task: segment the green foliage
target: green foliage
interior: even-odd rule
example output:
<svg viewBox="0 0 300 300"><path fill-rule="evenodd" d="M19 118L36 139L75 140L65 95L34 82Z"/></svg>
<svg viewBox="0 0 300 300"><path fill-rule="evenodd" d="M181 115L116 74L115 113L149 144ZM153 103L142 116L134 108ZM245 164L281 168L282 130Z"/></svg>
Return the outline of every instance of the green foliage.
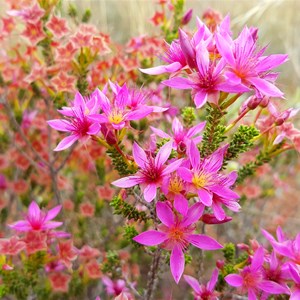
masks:
<svg viewBox="0 0 300 300"><path fill-rule="evenodd" d="M238 157L238 155L247 151L251 148L254 144L252 140L255 137L259 135L259 130L258 130L253 126L241 125L233 136L232 140L229 145L229 147L224 158L224 165L225 167L227 161L231 160Z"/></svg>
<svg viewBox="0 0 300 300"><path fill-rule="evenodd" d="M196 115L195 110L193 107L186 107L182 109L181 117L182 116L185 127L191 127L193 123L196 119Z"/></svg>
<svg viewBox="0 0 300 300"><path fill-rule="evenodd" d="M144 211L139 211L133 206L121 199L121 197L117 196L115 196L110 203L110 207L111 205L114 209L114 214L121 215L129 220L133 219L136 221L146 221L149 219Z"/></svg>
<svg viewBox="0 0 300 300"><path fill-rule="evenodd" d="M221 111L218 107L208 104L207 107L207 117L206 119L207 121L205 130L203 134L202 144L201 149L201 153L202 157L205 157L213 153L226 138L225 133L225 129L227 128L223 125L221 123L223 117L226 113Z"/></svg>
<svg viewBox="0 0 300 300"><path fill-rule="evenodd" d="M228 243L226 244L225 244L223 249L222 250L224 257L227 263L232 263L234 261L236 253L235 246L233 243Z"/></svg>
<svg viewBox="0 0 300 300"><path fill-rule="evenodd" d="M126 175L135 173L135 172L134 168L130 168L124 159L124 157L113 147L112 147L106 151L107 155L112 159L112 163L114 167L118 172L121 175ZM123 145L121 148L122 151L123 147Z"/></svg>
<svg viewBox="0 0 300 300"><path fill-rule="evenodd" d="M259 167L266 163L270 162L273 156L272 155L278 150L282 148L283 143L280 143L271 149L264 152L261 151L256 157L255 160L248 163L241 168L238 172L238 177L236 183L240 184L248 177L254 175L258 167Z"/></svg>
<svg viewBox="0 0 300 300"><path fill-rule="evenodd" d="M69 4L68 11L68 15L72 18L76 18L78 14L76 7L72 4Z"/></svg>
<svg viewBox="0 0 300 300"><path fill-rule="evenodd" d="M115 251L109 250L106 254L106 260L103 264L101 270L102 268L102 272L107 274L111 274L112 277L116 277L118 276L118 272L120 272L121 268L120 259L118 253Z"/></svg>
<svg viewBox="0 0 300 300"><path fill-rule="evenodd" d="M84 23L88 23L90 21L91 15L91 10L89 9L87 9L84 13L82 17L82 22Z"/></svg>
<svg viewBox="0 0 300 300"><path fill-rule="evenodd" d="M75 297L75 299L84 299L84 293L85 289L84 284L82 281L81 276L77 273L79 272L74 272L71 280L69 284L69 295Z"/></svg>
<svg viewBox="0 0 300 300"><path fill-rule="evenodd" d="M124 236L126 240L134 246L134 248L138 248L142 245L132 240L134 237L138 235L138 233L134 226L128 225L124 227Z"/></svg>
<svg viewBox="0 0 300 300"><path fill-rule="evenodd" d="M96 162L95 167L96 165L96 170L98 177L100 186L101 184L102 186L105 182L105 176L106 172L105 167L105 159L102 157L101 157L97 159Z"/></svg>

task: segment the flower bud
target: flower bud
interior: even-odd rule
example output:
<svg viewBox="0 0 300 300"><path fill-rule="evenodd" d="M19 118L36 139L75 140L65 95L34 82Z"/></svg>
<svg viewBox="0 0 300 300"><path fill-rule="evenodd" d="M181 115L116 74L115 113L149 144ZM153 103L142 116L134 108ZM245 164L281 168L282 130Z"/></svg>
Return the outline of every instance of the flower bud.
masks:
<svg viewBox="0 0 300 300"><path fill-rule="evenodd" d="M113 132L110 130L104 125L101 126L101 131L105 139L109 145L113 145L117 144L117 140Z"/></svg>
<svg viewBox="0 0 300 300"><path fill-rule="evenodd" d="M184 15L181 22L182 25L185 25L189 23L192 17L193 11L193 9L189 9Z"/></svg>
<svg viewBox="0 0 300 300"><path fill-rule="evenodd" d="M181 47L182 50L185 58L190 68L196 68L195 53L195 51L188 36L184 31L179 28L179 39Z"/></svg>
<svg viewBox="0 0 300 300"><path fill-rule="evenodd" d="M178 154L185 154L186 152L187 147L185 143L181 141L177 146L177 150Z"/></svg>
<svg viewBox="0 0 300 300"><path fill-rule="evenodd" d="M255 97L257 96L252 96L248 98L247 106L250 110L254 110L260 103L262 99L260 98Z"/></svg>
<svg viewBox="0 0 300 300"><path fill-rule="evenodd" d="M270 99L270 97L266 96L264 96L261 101L259 105L260 106L264 108L268 106Z"/></svg>
<svg viewBox="0 0 300 300"><path fill-rule="evenodd" d="M202 222L204 222L206 224L220 224L228 222L232 220L232 217L226 216L223 220L219 220L214 216L216 215L210 214L203 214L203 216L201 218Z"/></svg>
<svg viewBox="0 0 300 300"><path fill-rule="evenodd" d="M221 270L224 268L225 262L224 260L217 260L216 263L217 268Z"/></svg>

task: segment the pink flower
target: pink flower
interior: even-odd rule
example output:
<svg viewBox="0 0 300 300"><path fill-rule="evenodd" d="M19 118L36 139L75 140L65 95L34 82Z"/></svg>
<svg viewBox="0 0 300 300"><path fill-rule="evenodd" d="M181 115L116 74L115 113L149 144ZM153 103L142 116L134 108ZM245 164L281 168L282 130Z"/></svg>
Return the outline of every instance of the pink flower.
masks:
<svg viewBox="0 0 300 300"><path fill-rule="evenodd" d="M130 99L130 93L125 83L122 87L120 87L112 83L110 85L112 89L114 94L114 98L111 103L103 92L99 91L99 100L101 104L101 108L104 114L92 115L89 118L102 124L110 125L113 129L120 130L126 126L129 127L129 121L136 120L140 120L148 115L153 112L153 108L145 105L140 105L134 109L129 109L128 106L132 104L132 99Z"/></svg>
<svg viewBox="0 0 300 300"><path fill-rule="evenodd" d="M19 240L19 238L15 236L10 237L12 238L6 239L0 239L0 254L15 256L16 255L25 248L26 245L24 241Z"/></svg>
<svg viewBox="0 0 300 300"><path fill-rule="evenodd" d="M243 267L245 268L238 273L240 274L230 274L225 277L225 281L232 286L240 288L244 292L248 292L248 300L256 300L257 298L256 296L258 291L263 291L272 295L277 294L287 293L286 287L284 287L277 283L276 282L264 279L262 266L264 261L264 251L263 247L259 247L256 251L249 266Z"/></svg>
<svg viewBox="0 0 300 300"><path fill-rule="evenodd" d="M163 202L157 202L156 209L157 215L162 223L160 230L161 231L151 230L144 232L133 238L134 241L147 246L155 246L163 243L163 247L171 250L170 264L171 272L176 283L178 283L184 270L185 261L184 256L184 252L191 243L198 248L206 250L215 250L223 247L216 241L210 237L200 234L193 234L195 227L194 223L198 221L203 212L203 207L199 202L190 207L186 215L182 218L175 214L167 204Z"/></svg>
<svg viewBox="0 0 300 300"><path fill-rule="evenodd" d="M44 17L45 11L46 10L41 9L41 7L36 3L34 6L30 7L20 10L11 10L7 11L7 14L11 16L20 16L23 20L32 22L36 22L40 20L43 15Z"/></svg>
<svg viewBox="0 0 300 300"><path fill-rule="evenodd" d="M71 276L66 274L55 272L56 273L51 273L48 277L50 281L52 289L57 292L68 292L68 286L71 279Z"/></svg>
<svg viewBox="0 0 300 300"><path fill-rule="evenodd" d="M85 265L85 269L89 278L94 279L100 278L102 274L99 263L95 260L92 260Z"/></svg>
<svg viewBox="0 0 300 300"><path fill-rule="evenodd" d="M187 283L193 288L195 300L217 300L218 298L218 292L215 292L214 289L218 279L218 269L214 269L211 279L208 282L206 286L202 284L200 285L198 281L194 278L192 276L184 275L184 278Z"/></svg>
<svg viewBox="0 0 300 300"><path fill-rule="evenodd" d="M38 205L35 201L32 201L30 205L29 206L27 215L25 220L18 221L8 226L14 230L27 232L28 231L39 231L53 229L58 227L62 225L63 223L62 222L50 221L53 219L57 216L60 211L63 205L59 205L55 207L47 212L45 212L41 211Z"/></svg>
<svg viewBox="0 0 300 300"><path fill-rule="evenodd" d="M175 117L172 123L172 135L170 135L166 133L159 129L150 126L151 130L158 136L162 138L168 139L172 139L174 141L173 145L176 150L177 147L177 149L180 153L184 152L188 144L189 146L190 141L193 140L195 144L197 144L202 141L202 136L198 136L199 133L204 129L206 122L201 122L198 124L188 129L185 129L179 120Z"/></svg>
<svg viewBox="0 0 300 300"><path fill-rule="evenodd" d="M67 268L71 268L72 264L72 260L73 262L77 257L78 251L73 245L73 241L71 240L67 240L69 241L62 242L62 241L58 243L58 256L60 260Z"/></svg>
<svg viewBox="0 0 300 300"><path fill-rule="evenodd" d="M292 264L289 267L290 273L292 278L294 282L294 287L293 285L291 295L289 299L292 300L296 300L300 299L300 279L299 268Z"/></svg>
<svg viewBox="0 0 300 300"><path fill-rule="evenodd" d="M118 296L119 295L123 292L128 292L128 289L126 288L126 284L124 280L119 279L115 281L112 281L109 277L105 276L104 276L102 280L105 286L106 286L106 290L108 295Z"/></svg>
<svg viewBox="0 0 300 300"><path fill-rule="evenodd" d="M50 20L46 23L47 29L49 29L53 34L56 38L61 38L61 37L66 35L69 31L68 27L67 26L67 22L65 19L61 18L59 18L53 15Z"/></svg>
<svg viewBox="0 0 300 300"><path fill-rule="evenodd" d="M26 235L26 236L23 240L26 244L26 251L28 255L35 253L39 251L46 251L48 247L47 242L47 233L42 231L29 231Z"/></svg>
<svg viewBox="0 0 300 300"><path fill-rule="evenodd" d="M172 149L172 142L169 142L162 146L154 159L150 154L148 156L145 152L137 143L134 143L133 148L133 156L135 161L138 165L140 169L134 176L130 176L120 179L116 181L112 182L113 185L124 188L128 188L139 184L144 193L144 197L147 202L151 202L156 196L157 188L160 187L165 176L176 170L182 163L182 159L177 160L164 167L164 165L167 161L171 153Z"/></svg>
<svg viewBox="0 0 300 300"><path fill-rule="evenodd" d="M85 202L80 204L80 212L83 216L88 217L93 217L94 215L95 208L94 205L93 205L89 202Z"/></svg>
<svg viewBox="0 0 300 300"><path fill-rule="evenodd" d="M253 31L245 27L237 39L233 41L230 36L223 36L220 32L216 36L216 44L219 52L226 61L228 65L225 75L229 81L238 85L243 84L249 87L254 87L258 98L262 98L264 95L272 97L282 97L283 94L273 83L277 76L269 72L276 67L287 61L287 55L276 54L276 55L262 56L266 49L266 47L258 50L256 43L256 39L253 35Z"/></svg>
<svg viewBox="0 0 300 300"><path fill-rule="evenodd" d="M249 91L247 87L240 83L239 84L226 80L223 75L223 71L226 65L224 59L217 61L211 61L209 51L208 53L207 46L203 43L199 43L196 49L195 58L196 62L194 67L197 71L196 73L192 73L188 78L176 77L163 81L162 83L170 87L178 89L192 89L192 93L196 107L200 108L208 101L218 105L219 95L220 97L220 91L231 93L241 93Z"/></svg>
<svg viewBox="0 0 300 300"><path fill-rule="evenodd" d="M219 200L224 199L231 201L233 201L239 198L239 196L229 188L234 184L236 177L236 172L233 172L226 176L219 173L219 171L222 167L224 154L226 147L221 148L213 153L211 156L201 160L199 151L194 142L192 141L189 148L189 158L192 168L191 170L185 167L180 167L177 172L182 179L191 184L192 188L198 195L200 201L206 206L213 206L213 195L215 194L220 197ZM216 201L213 208L217 210L220 206Z"/></svg>
<svg viewBox="0 0 300 300"><path fill-rule="evenodd" d="M46 36L43 30L42 23L43 22L39 21L35 23L29 22L26 23L26 27L24 31L23 30L22 35L28 39L32 44L36 45L39 41L43 40Z"/></svg>
<svg viewBox="0 0 300 300"><path fill-rule="evenodd" d="M70 132L72 134L64 138L57 146L53 151L60 151L65 149L69 147L73 144L78 140L82 140L85 141L88 137L92 135L96 135L100 130L101 126L96 122L91 120L89 116L99 111L100 107L99 99L97 95L98 91L99 90L95 90L90 97L91 98L85 99L78 91L76 94L74 99L73 106L69 107L63 107L63 109L58 111L62 114L70 119L69 120L63 119L64 120L56 119L47 121L48 124L53 128L60 131L66 132Z"/></svg>
<svg viewBox="0 0 300 300"><path fill-rule="evenodd" d="M57 92L66 92L73 93L75 89L76 76L69 75L65 72L64 71L60 71L58 75L57 75L51 79L51 83L52 83L54 87Z"/></svg>

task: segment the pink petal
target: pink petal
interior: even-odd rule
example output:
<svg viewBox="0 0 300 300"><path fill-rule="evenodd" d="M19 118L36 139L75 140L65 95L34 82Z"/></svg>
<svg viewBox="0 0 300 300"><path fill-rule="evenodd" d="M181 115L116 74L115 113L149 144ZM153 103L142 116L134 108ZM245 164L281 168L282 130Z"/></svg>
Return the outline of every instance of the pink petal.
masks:
<svg viewBox="0 0 300 300"><path fill-rule="evenodd" d="M166 169L165 167L164 169L161 174L162 174L162 176L169 174L172 172L173 172L178 169L181 165L183 161L183 159L178 159L176 160L168 165L167 165Z"/></svg>
<svg viewBox="0 0 300 300"><path fill-rule="evenodd" d="M28 221L18 221L14 223L7 226L15 230L20 231L28 231L32 230L32 227Z"/></svg>
<svg viewBox="0 0 300 300"><path fill-rule="evenodd" d="M179 281L182 275L184 270L185 260L184 255L182 251L179 247L180 246L175 245L172 251L170 259L170 266L171 272L176 283L178 284Z"/></svg>
<svg viewBox="0 0 300 300"><path fill-rule="evenodd" d="M231 66L233 66L235 65L235 61L230 44L223 38L221 34L217 34L215 38L216 38L216 44L219 52Z"/></svg>
<svg viewBox="0 0 300 300"><path fill-rule="evenodd" d="M56 147L53 151L61 151L66 149L73 145L79 138L79 136L74 134L75 135L71 135L64 138Z"/></svg>
<svg viewBox="0 0 300 300"><path fill-rule="evenodd" d="M263 280L262 282L258 284L258 287L262 290L273 295L274 294L289 294L289 292L286 287L283 286L275 282L267 280Z"/></svg>
<svg viewBox="0 0 300 300"><path fill-rule="evenodd" d="M193 175L192 171L184 167L180 167L179 169L178 167L177 173L181 178L187 182L192 182Z"/></svg>
<svg viewBox="0 0 300 300"><path fill-rule="evenodd" d="M199 280L197 280L193 277L192 276L184 275L184 277L185 281L189 284L196 293L200 293L201 291L201 287L198 281Z"/></svg>
<svg viewBox="0 0 300 300"><path fill-rule="evenodd" d="M134 159L135 161L138 165L140 167L143 169L144 169L146 164L148 161L147 156L144 150L135 142L134 141L133 147L133 151L132 149Z"/></svg>
<svg viewBox="0 0 300 300"><path fill-rule="evenodd" d="M265 248L261 247L257 249L253 257L251 264L251 268L252 270L256 270L262 267L262 265L264 261L264 249Z"/></svg>
<svg viewBox="0 0 300 300"><path fill-rule="evenodd" d="M115 181L110 184L117 186L118 187L125 188L129 188L141 183L142 180L141 179L139 176L128 176Z"/></svg>
<svg viewBox="0 0 300 300"><path fill-rule="evenodd" d="M126 120L139 120L144 118L148 115L153 112L153 108L151 107L143 106L143 107L137 110L130 112L126 114Z"/></svg>
<svg viewBox="0 0 300 300"><path fill-rule="evenodd" d="M214 214L218 220L224 220L226 216L226 215L220 203L217 203L213 202L212 205L212 207Z"/></svg>
<svg viewBox="0 0 300 300"><path fill-rule="evenodd" d="M261 72L268 71L282 64L288 60L288 55L284 54L273 54L275 55L271 55L263 57L260 58L260 61L257 66L256 69L257 72Z"/></svg>
<svg viewBox="0 0 300 300"><path fill-rule="evenodd" d="M284 95L276 86L264 79L255 77L247 78L247 80L253 84L257 89L259 91L263 94L267 96L274 97L281 97Z"/></svg>
<svg viewBox="0 0 300 300"><path fill-rule="evenodd" d="M196 145L193 141L191 141L189 149L189 158L192 165L193 169L198 169L198 168L200 164L200 153Z"/></svg>
<svg viewBox="0 0 300 300"><path fill-rule="evenodd" d="M205 189L198 189L197 191L199 199L204 205L209 207L210 205L211 207L212 203L213 194L209 192Z"/></svg>
<svg viewBox="0 0 300 300"><path fill-rule="evenodd" d="M154 246L162 243L167 239L167 235L165 233L153 230L149 230L140 234L133 238L134 241L143 245L148 246Z"/></svg>
<svg viewBox="0 0 300 300"><path fill-rule="evenodd" d="M144 190L144 197L145 201L150 202L156 197L157 187L158 186L154 183L149 183L151 184L148 184Z"/></svg>
<svg viewBox="0 0 300 300"><path fill-rule="evenodd" d="M184 216L187 214L188 210L188 200L181 194L176 194L174 198L174 206L176 210Z"/></svg>
<svg viewBox="0 0 300 300"><path fill-rule="evenodd" d="M53 129L64 132L68 132L72 130L69 129L72 129L72 125L66 120L56 119L52 120L47 121L48 125L52 127Z"/></svg>
<svg viewBox="0 0 300 300"><path fill-rule="evenodd" d="M198 91L194 96L194 100L196 107L197 108L201 108L207 101L207 96L208 96L207 92L203 91Z"/></svg>
<svg viewBox="0 0 300 300"><path fill-rule="evenodd" d="M179 77L175 77L170 79L162 81L162 85L163 84L170 87L177 89L191 89L193 87L194 83L189 80L190 79Z"/></svg>
<svg viewBox="0 0 300 300"><path fill-rule="evenodd" d="M248 300L257 300L257 299L256 295L255 290L251 289L248 289Z"/></svg>
<svg viewBox="0 0 300 300"><path fill-rule="evenodd" d="M64 224L62 223L64 222L51 221L49 222L48 222L44 224L41 226L41 230L53 229L58 227Z"/></svg>
<svg viewBox="0 0 300 300"><path fill-rule="evenodd" d="M88 115L87 118L91 120L92 121L93 121L101 123L109 123L107 116L105 116L101 114L90 114L92 115Z"/></svg>
<svg viewBox="0 0 300 300"><path fill-rule="evenodd" d="M84 108L85 106L85 102L82 96L79 92L76 92L74 100L74 106L78 106Z"/></svg>
<svg viewBox="0 0 300 300"><path fill-rule="evenodd" d="M28 208L28 217L31 219L36 220L40 219L41 213L40 207L38 205L35 201L32 201Z"/></svg>
<svg viewBox="0 0 300 300"><path fill-rule="evenodd" d="M158 136L162 138L170 139L171 137L171 136L159 129L155 128L151 126L150 125L151 130Z"/></svg>
<svg viewBox="0 0 300 300"><path fill-rule="evenodd" d="M293 292L290 297L289 300L299 300L300 298L300 289L298 289L294 291Z"/></svg>
<svg viewBox="0 0 300 300"><path fill-rule="evenodd" d="M205 235L199 234L190 234L187 236L187 240L193 245L201 249L206 250L215 250L223 248L223 246L217 242L217 241L210 237Z"/></svg>
<svg viewBox="0 0 300 300"><path fill-rule="evenodd" d="M154 67L146 69L138 69L142 72L146 74L153 75L157 75L165 73L172 73L177 71L181 69L182 67L182 65L178 62L174 62L169 65L166 65Z"/></svg>
<svg viewBox="0 0 300 300"><path fill-rule="evenodd" d="M227 283L232 286L237 287L241 287L243 284L243 279L240 275L236 274L231 274L229 275L228 275L224 278Z"/></svg>
<svg viewBox="0 0 300 300"><path fill-rule="evenodd" d="M156 207L156 209L157 215L161 222L168 227L171 227L173 224L174 226L174 216L173 212L167 203L161 202L157 202Z"/></svg>
<svg viewBox="0 0 300 300"><path fill-rule="evenodd" d="M206 124L205 120L204 122L201 122L195 126L194 126L188 130L187 137L192 137L197 134L201 132L204 128Z"/></svg>
<svg viewBox="0 0 300 300"><path fill-rule="evenodd" d="M167 161L170 155L172 150L172 146L173 142L171 141L169 141L161 147L157 154L155 158L155 166L159 168L160 167Z"/></svg>
<svg viewBox="0 0 300 300"><path fill-rule="evenodd" d="M48 211L44 220L45 222L53 219L58 215L62 208L62 205L59 205L55 207Z"/></svg>
<svg viewBox="0 0 300 300"><path fill-rule="evenodd" d="M181 223L181 225L187 227L192 224L198 221L202 215L202 214L204 210L204 206L199 201L189 208L189 209L186 216L184 218Z"/></svg>
<svg viewBox="0 0 300 300"><path fill-rule="evenodd" d="M89 130L85 133L88 135L95 135L99 132L101 127L100 124L96 123L92 123L94 124L90 125Z"/></svg>
<svg viewBox="0 0 300 300"><path fill-rule="evenodd" d="M218 280L218 276L219 272L217 268L215 268L213 272L210 280L207 284L207 289L211 291L213 291Z"/></svg>

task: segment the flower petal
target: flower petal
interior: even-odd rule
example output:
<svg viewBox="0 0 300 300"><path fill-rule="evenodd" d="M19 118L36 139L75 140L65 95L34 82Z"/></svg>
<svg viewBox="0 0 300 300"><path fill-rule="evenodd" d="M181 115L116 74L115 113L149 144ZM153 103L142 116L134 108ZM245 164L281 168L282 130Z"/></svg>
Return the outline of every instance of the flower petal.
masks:
<svg viewBox="0 0 300 300"><path fill-rule="evenodd" d="M72 126L67 120L59 119L53 119L55 120L51 120L47 121L48 125L52 127L53 129L64 132L70 132L72 128Z"/></svg>
<svg viewBox="0 0 300 300"><path fill-rule="evenodd" d="M188 200L181 194L176 194L174 198L174 206L176 210L184 216L187 214L188 210Z"/></svg>
<svg viewBox="0 0 300 300"><path fill-rule="evenodd" d="M170 259L170 266L171 272L176 283L178 284L179 281L183 273L184 269L185 262L184 255L182 251L179 247L180 246L175 245L172 251Z"/></svg>
<svg viewBox="0 0 300 300"><path fill-rule="evenodd" d="M129 188L136 185L141 183L142 180L141 177L137 176L128 176L115 181L110 184L117 186L118 187L125 188Z"/></svg>
<svg viewBox="0 0 300 300"><path fill-rule="evenodd" d="M228 275L224 278L226 282L230 285L234 287L241 287L243 284L243 279L240 275L236 274L230 274Z"/></svg>
<svg viewBox="0 0 300 300"><path fill-rule="evenodd" d="M170 87L177 89L192 89L194 85L194 83L189 80L190 79L179 77L175 77L170 79L162 81L162 85L163 84Z"/></svg>
<svg viewBox="0 0 300 300"><path fill-rule="evenodd" d="M210 205L211 207L212 203L213 194L208 191L205 189L204 189L201 188L197 190L198 195L199 199L204 205L209 207Z"/></svg>
<svg viewBox="0 0 300 300"><path fill-rule="evenodd" d="M168 165L167 165L166 169L165 167L161 174L163 175L161 176L163 176L175 171L176 170L180 167L183 161L183 159L178 159L176 160Z"/></svg>
<svg viewBox="0 0 300 300"><path fill-rule="evenodd" d="M167 239L167 235L165 233L154 230L148 230L150 231L146 231L134 237L133 240L136 242L146 246L154 246L162 243Z"/></svg>
<svg viewBox="0 0 300 300"><path fill-rule="evenodd" d="M184 275L184 278L186 282L190 285L195 292L200 294L201 290L201 287L198 281L199 280L197 280L193 277L192 276Z"/></svg>
<svg viewBox="0 0 300 300"><path fill-rule="evenodd" d="M193 141L191 141L189 149L189 157L191 164L193 168L194 169L198 169L198 168L200 164L200 153L196 145Z"/></svg>
<svg viewBox="0 0 300 300"><path fill-rule="evenodd" d="M157 202L156 207L157 216L163 224L169 227L171 227L173 224L174 226L174 215L172 210L167 203L163 202Z"/></svg>
<svg viewBox="0 0 300 300"><path fill-rule="evenodd" d="M173 142L171 141L169 141L161 147L157 154L155 158L155 166L158 168L160 168L168 159L170 155L172 150L172 146Z"/></svg>
<svg viewBox="0 0 300 300"><path fill-rule="evenodd" d="M223 248L223 246L217 242L217 241L210 237L205 235L199 234L190 234L187 236L187 240L193 245L198 248L205 250L215 250Z"/></svg>
<svg viewBox="0 0 300 300"><path fill-rule="evenodd" d="M144 190L144 197L145 201L150 202L156 197L157 187L158 186L154 183L149 183L151 184L148 184Z"/></svg>
<svg viewBox="0 0 300 300"><path fill-rule="evenodd" d="M201 108L207 101L208 93L204 91L198 91L194 96L194 100L196 107L197 108Z"/></svg>
<svg viewBox="0 0 300 300"><path fill-rule="evenodd" d="M59 205L55 207L48 211L44 220L45 222L53 219L58 215L62 208L62 205Z"/></svg>
<svg viewBox="0 0 300 300"><path fill-rule="evenodd" d="M274 97L282 97L284 94L273 84L264 79L255 77L247 78L247 80L253 84L256 88L259 91L263 94L267 96Z"/></svg>
<svg viewBox="0 0 300 300"><path fill-rule="evenodd" d="M172 73L177 71L181 69L182 67L182 65L178 62L174 62L169 65L164 65L150 68L146 69L138 69L142 72L146 74L153 75L157 75L165 73Z"/></svg>
<svg viewBox="0 0 300 300"><path fill-rule="evenodd" d="M202 215L202 214L204 210L204 206L202 203L198 202L189 208L189 209L186 216L184 218L181 223L181 226L183 226L187 227L192 224L198 221Z"/></svg>
<svg viewBox="0 0 300 300"><path fill-rule="evenodd" d="M79 141L79 136L74 134L75 135L71 135L64 138L56 147L53 151L61 151L66 149L73 145L78 139Z"/></svg>
<svg viewBox="0 0 300 300"><path fill-rule="evenodd" d="M133 147L133 151L132 149L134 159L135 161L138 165L140 167L143 169L144 169L146 164L148 161L147 156L144 150L135 142L134 141Z"/></svg>

